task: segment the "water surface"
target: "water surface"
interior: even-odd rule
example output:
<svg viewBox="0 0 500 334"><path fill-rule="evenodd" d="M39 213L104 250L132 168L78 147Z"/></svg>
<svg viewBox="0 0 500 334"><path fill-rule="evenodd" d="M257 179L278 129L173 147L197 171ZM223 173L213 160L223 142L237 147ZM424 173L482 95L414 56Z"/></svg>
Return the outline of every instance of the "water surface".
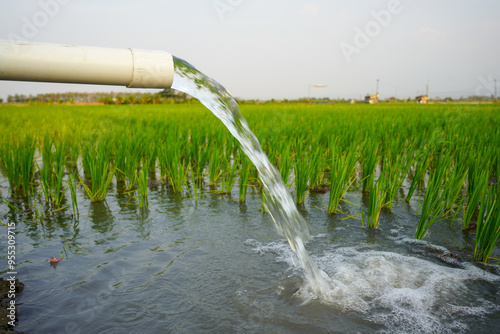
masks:
<svg viewBox="0 0 500 334"><path fill-rule="evenodd" d="M440 235L453 235L447 225L438 224L433 227L435 238L442 243L418 242L412 239L416 219L405 203L396 203L393 213L381 212L381 228L375 232L363 229L359 221L328 215L318 209L327 207L329 194L315 194L307 198L301 213L311 228L311 240L305 245L318 266L328 274L332 288L322 299L311 299L304 274L286 240L278 235L269 214L261 212L260 196L251 191L245 204L238 204L236 189L231 197L206 194L197 202L174 195L165 187L150 189L149 208L141 211L136 200L113 190L105 203L91 203L80 193L80 219L77 228L71 217L62 213L41 224L32 223L29 216L12 212L2 203L0 209L3 222L17 221L18 259L18 276L26 288L18 297L19 322L15 329L32 333L116 333L133 332L156 333L264 333L371 333L375 332L438 333L495 333L500 321L500 271L497 265L474 265L459 250L471 246L467 238L443 239ZM60 253L76 228L77 234L74 243L87 252L80 252L71 244L69 255L54 268L46 260ZM358 204L362 194L353 192L348 199ZM1 251L5 251L6 239L2 236ZM349 205L344 207L345 212L358 209Z"/></svg>

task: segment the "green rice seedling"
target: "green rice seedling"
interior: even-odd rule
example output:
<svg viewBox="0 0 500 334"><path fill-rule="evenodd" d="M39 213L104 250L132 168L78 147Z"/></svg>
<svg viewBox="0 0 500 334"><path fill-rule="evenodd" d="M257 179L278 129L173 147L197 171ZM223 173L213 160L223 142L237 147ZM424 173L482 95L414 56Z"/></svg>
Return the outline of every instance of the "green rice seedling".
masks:
<svg viewBox="0 0 500 334"><path fill-rule="evenodd" d="M418 186L424 179L426 173L431 161L432 151L429 146L424 146L421 150L416 153L416 164L414 174L407 194L404 200L409 204L410 200Z"/></svg>
<svg viewBox="0 0 500 334"><path fill-rule="evenodd" d="M156 180L156 171L158 156L158 148L157 141L155 137L153 132L148 132L144 138L145 154L145 158L147 159L148 171L149 176L152 180Z"/></svg>
<svg viewBox="0 0 500 334"><path fill-rule="evenodd" d="M331 147L331 166L330 189L328 209L328 213L331 214L339 212L339 203L347 192L356 178L355 171L357 160L357 154L354 145L349 146L346 151L341 151L339 144L334 144L332 139L332 144L328 145Z"/></svg>
<svg viewBox="0 0 500 334"><path fill-rule="evenodd" d="M474 214L481 199L486 191L487 187L488 187L489 171L480 171L474 178L474 186L469 189L467 196L467 206L464 208L463 223L462 227L464 231L468 228Z"/></svg>
<svg viewBox="0 0 500 334"><path fill-rule="evenodd" d="M148 159L144 159L142 165L142 167L137 177L138 188L137 188L139 200L139 205L141 208L149 206L148 205L148 180L149 166L148 168L149 161Z"/></svg>
<svg viewBox="0 0 500 334"><path fill-rule="evenodd" d="M8 179L11 194L15 197L26 197L33 192L34 162L34 158L36 147L36 142L34 138L29 136L25 136L20 139L15 139L9 140L5 139L2 145L0 145L0 169L5 177Z"/></svg>
<svg viewBox="0 0 500 334"><path fill-rule="evenodd" d="M495 177L497 181L497 185L499 184L500 172L500 150L497 150L495 155L494 156L494 164L496 168L492 169L494 170L494 177ZM498 198L499 196L500 198L500 186L496 186Z"/></svg>
<svg viewBox="0 0 500 334"><path fill-rule="evenodd" d="M67 181L66 181L70 191L72 206L73 215L75 216L79 216L79 212L77 200L77 195L76 190L78 185L76 172L75 174L70 174L68 177Z"/></svg>
<svg viewBox="0 0 500 334"><path fill-rule="evenodd" d="M200 186L197 184L197 180L195 172L193 172L193 168L191 164L189 164L188 167L189 170L191 170L191 174L190 172L194 196L193 196L196 203L198 201L200 192L201 190ZM188 186L187 188L190 194L190 189Z"/></svg>
<svg viewBox="0 0 500 334"><path fill-rule="evenodd" d="M419 221L416 231L416 236L415 238L420 240L424 238L431 226L442 218L445 203L443 199L442 183L446 181L446 174L448 169L451 164L451 156L447 150L442 154L442 158L436 167L435 171L431 175L428 182L427 187L422 204Z"/></svg>
<svg viewBox="0 0 500 334"><path fill-rule="evenodd" d="M249 181L249 180L251 165L250 159L246 156L240 153L241 158L240 156L241 164L240 162L239 183L239 200L241 203L245 202L246 198Z"/></svg>
<svg viewBox="0 0 500 334"><path fill-rule="evenodd" d="M230 159L226 161L225 173L224 171L224 173L221 180L221 193L227 194L231 194L232 189L236 180L237 173L239 166L239 165L238 161L233 161L231 164L231 159Z"/></svg>
<svg viewBox="0 0 500 334"><path fill-rule="evenodd" d="M128 142L127 153L125 157L124 169L123 171L125 175L125 191L131 190L135 187L135 183L137 172L140 167L140 162L142 157L144 153L144 148L142 145L142 138L141 134L139 134L132 136L132 139Z"/></svg>
<svg viewBox="0 0 500 334"><path fill-rule="evenodd" d="M325 169L324 166L323 152L319 149L309 151L310 158L309 173L309 190L313 189L316 186L321 184Z"/></svg>
<svg viewBox="0 0 500 334"><path fill-rule="evenodd" d="M81 144L80 146L81 139L78 133L74 133L68 134L67 131L64 137L64 145L66 152L65 154L66 158L66 166L69 174L77 172L78 167L78 160L81 154Z"/></svg>
<svg viewBox="0 0 500 334"><path fill-rule="evenodd" d="M281 145L280 152L276 154L278 154L278 169L284 183L287 185L292 171L292 165L293 161L291 153L291 145L289 141L284 141L284 145Z"/></svg>
<svg viewBox="0 0 500 334"><path fill-rule="evenodd" d="M199 138L191 143L190 164L191 177L193 181L193 187L196 187L195 191L200 192L202 188L205 168L209 160L209 153L205 146L205 137L197 137Z"/></svg>
<svg viewBox="0 0 500 334"><path fill-rule="evenodd" d="M42 158L43 162L42 167L38 166L41 188L47 202L49 202L55 206L59 206L62 202L64 198L64 191L63 180L66 160L64 143L61 139L56 143L52 136L46 135L43 141L42 152Z"/></svg>
<svg viewBox="0 0 500 334"><path fill-rule="evenodd" d="M229 153L227 148L233 144L229 139L229 134L225 131L214 129L215 133L209 135L208 139L209 143L208 147L210 151L209 162L208 168L210 184L214 186L219 183L224 171L224 169L228 154L231 155L231 153Z"/></svg>
<svg viewBox="0 0 500 334"><path fill-rule="evenodd" d="M304 151L304 145L302 141L298 139L297 146L297 153L295 157L294 166L295 181L296 195L296 203L300 204L304 203L308 189L309 174L310 168L309 161L307 156Z"/></svg>
<svg viewBox="0 0 500 334"><path fill-rule="evenodd" d="M477 208L480 201L487 189L489 178L491 173L489 169L481 158L479 154L475 153L471 153L469 156L469 165L467 196L467 204L464 212L462 229L466 230L471 222L473 215Z"/></svg>
<svg viewBox="0 0 500 334"><path fill-rule="evenodd" d="M481 202L476 231L474 251L474 259L483 262L488 263L494 250L496 244L500 236L500 199L497 192L498 186L490 186L483 196Z"/></svg>
<svg viewBox="0 0 500 334"><path fill-rule="evenodd" d="M45 218L54 213L66 209L66 207L60 207L51 211L45 210L44 211L43 203L39 202L35 199L33 198L32 202L31 203L30 210L33 210L32 213L33 222L38 223L43 223L45 219Z"/></svg>
<svg viewBox="0 0 500 334"><path fill-rule="evenodd" d="M92 202L96 202L105 200L114 174L114 169L111 165L109 154L106 147L106 143L99 143L95 145L88 144L83 151L82 163L87 175L90 177L90 185L85 184L82 180L85 191Z"/></svg>
<svg viewBox="0 0 500 334"><path fill-rule="evenodd" d="M169 160L171 157L170 151L177 151L177 145L180 145L181 141L179 137L179 128L171 129L167 126L163 129L162 129L159 135L162 139L159 139L158 158L158 163L160 174L160 178L163 183L168 183L168 177L167 168L169 165Z"/></svg>
<svg viewBox="0 0 500 334"><path fill-rule="evenodd" d="M219 180L222 174L222 167L221 169L222 164L221 153L218 144L214 142L210 149L210 156L208 168L209 184L211 186L215 186L215 185Z"/></svg>
<svg viewBox="0 0 500 334"><path fill-rule="evenodd" d="M122 133L117 139L114 144L114 158L115 174L117 182L124 183L126 176L125 172L126 168L126 163L129 154L127 148L127 141L126 137Z"/></svg>
<svg viewBox="0 0 500 334"><path fill-rule="evenodd" d="M368 228L376 229L379 225L379 218L381 209L385 205L384 201L385 195L384 189L386 180L385 181L386 176L383 172L377 180L378 181L374 181L370 188L369 197L369 202L367 224Z"/></svg>
<svg viewBox="0 0 500 334"><path fill-rule="evenodd" d="M458 207L460 207L463 201L459 200L461 196L468 173L468 168L467 164L462 164L453 162L450 170L448 171L446 181L443 185L443 195L444 203L445 215L452 210Z"/></svg>
<svg viewBox="0 0 500 334"><path fill-rule="evenodd" d="M363 145L362 167L362 191L367 193L370 189L370 186L374 183L376 167L378 163L379 159L378 152L378 143L372 137L367 139Z"/></svg>
<svg viewBox="0 0 500 334"><path fill-rule="evenodd" d="M189 164L186 163L185 159L182 159L181 154L180 148L181 146L179 142L169 142L169 145L167 145L162 149L160 149L160 156L159 154L161 172L162 178L166 180L173 190L175 192L180 194L183 190L185 185L187 185L187 176L189 169Z"/></svg>
<svg viewBox="0 0 500 334"><path fill-rule="evenodd" d="M0 197L0 201L7 205L11 211L12 210L14 212L22 212L22 210L15 206L10 202L6 199L2 197Z"/></svg>
<svg viewBox="0 0 500 334"><path fill-rule="evenodd" d="M33 210L32 217L34 222L37 223L43 223L45 216L44 212L43 211L43 207L41 206L39 207L34 199L32 202L32 206L31 206Z"/></svg>
<svg viewBox="0 0 500 334"><path fill-rule="evenodd" d="M402 137L398 135L398 136L386 141L386 154L383 163L383 168L386 173L385 186L384 193L385 191L385 197L384 202L386 203L385 207L390 211L394 200L397 196L398 191L401 187L406 177L413 162L414 153L413 151L414 143L409 143Z"/></svg>
<svg viewBox="0 0 500 334"><path fill-rule="evenodd" d="M386 203L385 207L390 211L392 210L392 204L395 197L396 199L397 192L404 180L406 174L406 170L403 162L401 158L403 156L398 156L393 160L386 159L383 167L387 169L386 170L387 176L384 185L384 202Z"/></svg>

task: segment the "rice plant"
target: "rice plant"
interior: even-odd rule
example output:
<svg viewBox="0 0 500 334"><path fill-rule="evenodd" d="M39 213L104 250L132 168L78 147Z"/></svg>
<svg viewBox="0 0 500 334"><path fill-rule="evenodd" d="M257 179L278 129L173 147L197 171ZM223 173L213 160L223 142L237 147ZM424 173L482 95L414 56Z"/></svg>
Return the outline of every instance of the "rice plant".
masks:
<svg viewBox="0 0 500 334"><path fill-rule="evenodd" d="M51 136L46 135L43 141L42 152L42 158L43 162L41 167L38 165L38 172L39 172L41 188L47 202L55 206L59 206L62 202L64 198L64 190L63 180L65 169L65 164L66 160L64 142L60 139L57 143Z"/></svg>
<svg viewBox="0 0 500 334"><path fill-rule="evenodd" d="M309 165L309 190L313 189L317 186L321 184L323 177L325 168L324 165L323 151L319 149L315 150L311 150L310 154ZM317 147L314 143L313 145Z"/></svg>
<svg viewBox="0 0 500 334"><path fill-rule="evenodd" d="M236 181L237 174L238 168L239 170L239 165L238 161L231 161L232 159L228 157L225 163L225 171L223 174L221 181L221 191L219 191L223 194L231 194L231 192Z"/></svg>
<svg viewBox="0 0 500 334"><path fill-rule="evenodd" d="M463 164L457 163L453 161L450 169L447 174L447 179L443 186L443 196L444 204L443 206L445 211L444 215L446 215L455 209L462 207L465 197L462 196L462 191L463 191L468 172L467 165Z"/></svg>
<svg viewBox="0 0 500 334"><path fill-rule="evenodd" d="M488 263L490 259L496 244L500 236L500 199L497 192L498 186L490 186L487 191L483 196L481 202L476 230L476 234L474 248L474 258L475 260Z"/></svg>
<svg viewBox="0 0 500 334"><path fill-rule="evenodd" d="M85 191L92 202L102 201L106 199L114 173L114 167L112 166L106 146L106 143L101 143L93 145L89 143L83 150L82 162L86 175L90 178L89 185L82 181Z"/></svg>
<svg viewBox="0 0 500 334"><path fill-rule="evenodd" d="M76 192L78 184L77 180L78 176L74 173L69 175L67 181L66 181L68 186L70 190L71 199L73 215L75 216L79 216L79 211L78 207L77 194Z"/></svg>
<svg viewBox="0 0 500 334"><path fill-rule="evenodd" d="M137 173L140 167L140 162L142 157L144 153L144 148L142 144L142 135L139 133L135 133L130 140L126 141L127 145L125 149L125 159L121 171L125 177L125 191L132 190L136 186L135 182Z"/></svg>
<svg viewBox="0 0 500 334"><path fill-rule="evenodd" d="M241 162L240 161L239 182L239 201L241 202L245 202L248 188L250 175L250 171L252 167L252 165L249 158L245 156L241 156L240 158Z"/></svg>
<svg viewBox="0 0 500 334"><path fill-rule="evenodd" d="M426 173L431 161L432 151L430 146L426 145L421 148L415 153L416 157L416 161L415 168L412 179L411 184L405 199L406 202L409 203L415 191L420 183L423 182Z"/></svg>
<svg viewBox="0 0 500 334"><path fill-rule="evenodd" d="M382 174L370 187L368 212L367 225L368 228L376 229L379 225L379 218L382 207L386 204L384 203L385 195L385 191L384 191L386 179L386 174L382 173Z"/></svg>
<svg viewBox="0 0 500 334"><path fill-rule="evenodd" d="M19 139L14 138L10 140L6 139L4 141L0 147L0 169L2 173L8 180L11 194L15 197L26 197L33 193L34 162L34 158L36 147L36 139L30 136L25 136Z"/></svg>
<svg viewBox="0 0 500 334"><path fill-rule="evenodd" d="M173 191L177 193L181 193L187 184L187 177L189 166L186 162L181 156L180 144L176 142L173 142L159 151L160 168L162 179L166 181L171 187Z"/></svg>
<svg viewBox="0 0 500 334"><path fill-rule="evenodd" d="M211 147L211 151L209 161L208 171L209 179L209 185L211 186L215 186L215 184L219 181L222 174L222 161L220 152L217 143L214 143Z"/></svg>
<svg viewBox="0 0 500 334"><path fill-rule="evenodd" d="M462 229L465 230L469 227L473 216L477 209L479 203L485 192L487 191L488 183L491 172L481 155L474 151L469 157L469 171L468 175L467 198L467 204L464 212Z"/></svg>
<svg viewBox="0 0 500 334"><path fill-rule="evenodd" d="M293 161L291 153L291 142L285 141L280 147L278 154L278 169L284 183L288 184L290 176L292 171L292 167Z"/></svg>
<svg viewBox="0 0 500 334"><path fill-rule="evenodd" d="M296 203L300 204L304 203L308 189L309 173L309 163L308 158L304 150L304 144L301 140L297 140L297 152L294 161L295 186L296 192Z"/></svg>
<svg viewBox="0 0 500 334"><path fill-rule="evenodd" d="M442 184L446 179L446 174L451 164L451 156L448 151L440 151L443 152L442 157L429 179L420 212L420 216L416 232L415 238L421 240L427 233L431 225L432 225L441 219L445 205L443 198L443 191Z"/></svg>
<svg viewBox="0 0 500 334"><path fill-rule="evenodd" d="M139 200L139 207L143 208L148 206L148 183L149 165L149 161L148 159L144 159L142 165L142 167L137 177L137 181L138 185L137 188Z"/></svg>
<svg viewBox="0 0 500 334"><path fill-rule="evenodd" d="M398 189L400 188L406 176L409 167L408 160L404 162L405 156L401 154L394 154L388 157L387 157L384 163L384 171L386 175L384 191L385 195L384 197L384 201L388 210L392 210L392 202L396 197Z"/></svg>
<svg viewBox="0 0 500 334"><path fill-rule="evenodd" d="M375 174L376 168L379 160L378 149L378 143L372 138L368 138L363 145L362 167L362 191L367 193L370 189L370 185L374 184Z"/></svg>
<svg viewBox="0 0 500 334"><path fill-rule="evenodd" d="M197 134L196 136L192 134L190 145L188 146L190 166L191 177L192 181L193 187L195 194L199 194L203 185L203 180L204 176L205 168L209 160L209 153L205 146L205 136ZM197 198L199 196L194 196Z"/></svg>
<svg viewBox="0 0 500 334"><path fill-rule="evenodd" d="M339 143L334 143L332 138L330 145L331 149L331 166L330 189L328 209L328 213L331 214L339 212L339 203L345 195L356 178L355 171L357 160L356 148L352 145L344 151L341 150Z"/></svg>
<svg viewBox="0 0 500 334"><path fill-rule="evenodd" d="M157 141L153 133L148 132L144 138L145 154L144 159L147 159L148 173L148 177L153 180L156 180L156 175L158 155L158 148Z"/></svg>

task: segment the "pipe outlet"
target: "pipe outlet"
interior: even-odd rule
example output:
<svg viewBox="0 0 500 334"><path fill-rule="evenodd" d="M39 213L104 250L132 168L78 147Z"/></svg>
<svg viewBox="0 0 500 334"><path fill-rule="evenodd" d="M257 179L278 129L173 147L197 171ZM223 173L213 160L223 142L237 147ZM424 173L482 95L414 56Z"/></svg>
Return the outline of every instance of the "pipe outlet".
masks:
<svg viewBox="0 0 500 334"><path fill-rule="evenodd" d="M0 41L0 80L70 83L125 86L132 88L168 88L172 85L174 74L173 58L171 54L161 51L134 49L119 49L57 44L4 41Z"/></svg>

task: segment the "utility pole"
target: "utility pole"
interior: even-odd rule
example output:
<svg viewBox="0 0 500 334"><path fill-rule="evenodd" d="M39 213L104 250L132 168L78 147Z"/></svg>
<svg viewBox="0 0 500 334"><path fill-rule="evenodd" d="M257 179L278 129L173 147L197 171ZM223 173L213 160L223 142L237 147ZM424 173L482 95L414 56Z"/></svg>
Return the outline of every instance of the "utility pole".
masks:
<svg viewBox="0 0 500 334"><path fill-rule="evenodd" d="M428 94L429 86L429 80L427 81L426 90L426 95L428 98L429 94L428 96L429 92Z"/></svg>
<svg viewBox="0 0 500 334"><path fill-rule="evenodd" d="M376 90L376 92L377 96L379 92L378 91L379 83L379 79L377 79Z"/></svg>
<svg viewBox="0 0 500 334"><path fill-rule="evenodd" d="M495 104L497 101L497 81L495 78L494 83L495 96L494 98Z"/></svg>

